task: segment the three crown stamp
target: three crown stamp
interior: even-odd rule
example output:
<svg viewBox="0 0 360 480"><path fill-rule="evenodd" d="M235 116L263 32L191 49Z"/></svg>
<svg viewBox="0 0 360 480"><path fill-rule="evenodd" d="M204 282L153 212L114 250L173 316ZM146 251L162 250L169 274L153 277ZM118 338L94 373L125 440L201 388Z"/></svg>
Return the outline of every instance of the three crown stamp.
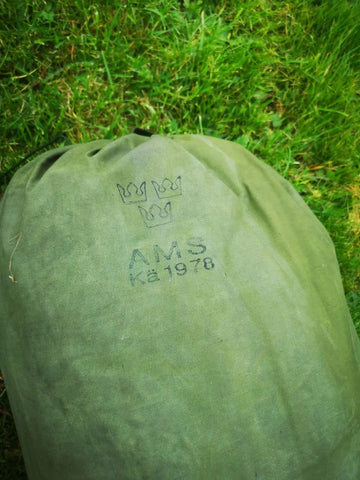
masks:
<svg viewBox="0 0 360 480"><path fill-rule="evenodd" d="M147 228L151 228L171 223L173 220L173 208L172 206L173 198L182 195L182 181L181 176L177 176L173 182L167 176L159 183L153 180L151 182L151 187L149 182L143 181L139 184L130 181L126 186L119 184L117 186L120 196L124 205L131 206L136 206L144 224ZM156 203L152 203L148 207L148 200L149 202L152 194L156 199Z"/></svg>

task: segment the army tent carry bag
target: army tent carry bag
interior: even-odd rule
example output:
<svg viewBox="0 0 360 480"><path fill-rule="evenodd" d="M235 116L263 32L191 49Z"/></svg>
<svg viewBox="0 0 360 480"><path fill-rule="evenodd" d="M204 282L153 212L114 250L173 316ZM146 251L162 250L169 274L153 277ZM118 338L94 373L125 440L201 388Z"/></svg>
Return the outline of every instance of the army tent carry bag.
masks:
<svg viewBox="0 0 360 480"><path fill-rule="evenodd" d="M328 234L293 188L266 164L235 143L199 135L143 136L132 133L112 142L105 140L59 148L40 155L15 173L0 204L1 253L0 260L0 367L4 376L30 480L157 480L161 479L306 480L360 480L360 344L347 308L334 249Z"/></svg>

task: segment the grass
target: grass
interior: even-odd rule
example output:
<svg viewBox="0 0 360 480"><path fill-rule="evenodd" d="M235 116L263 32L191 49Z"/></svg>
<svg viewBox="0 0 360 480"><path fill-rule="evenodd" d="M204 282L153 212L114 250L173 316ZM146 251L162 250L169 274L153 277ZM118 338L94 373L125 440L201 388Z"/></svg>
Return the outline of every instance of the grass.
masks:
<svg viewBox="0 0 360 480"><path fill-rule="evenodd" d="M0 44L3 53L0 60L0 96L1 108L0 175L33 150L59 134L64 134L73 142L82 142L100 138L115 138L128 133L137 125L163 134L184 133L202 133L238 142L271 165L293 184L328 230L335 244L350 310L357 329L360 334L360 139L360 3L347 1L310 1L248 0L240 4L234 0L224 2L173 0L138 2L67 0L60 2L38 0L0 3ZM21 461L8 404L4 393L1 399L1 442L6 448L0 459L0 470L6 472L2 479L21 478ZM2 192L9 178L2 176Z"/></svg>

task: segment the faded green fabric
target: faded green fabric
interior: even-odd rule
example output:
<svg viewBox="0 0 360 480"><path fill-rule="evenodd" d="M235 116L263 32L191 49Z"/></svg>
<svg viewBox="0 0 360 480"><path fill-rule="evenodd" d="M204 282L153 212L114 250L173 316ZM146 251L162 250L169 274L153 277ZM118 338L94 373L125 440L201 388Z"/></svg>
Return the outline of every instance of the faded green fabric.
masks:
<svg viewBox="0 0 360 480"><path fill-rule="evenodd" d="M4 375L30 480L208 479L267 480L360 480L360 346L346 303L333 245L326 231L293 188L272 169L237 144L204 136L144 137L132 134L119 139L65 147L41 155L16 172L0 204L1 253L0 328L0 367Z"/></svg>

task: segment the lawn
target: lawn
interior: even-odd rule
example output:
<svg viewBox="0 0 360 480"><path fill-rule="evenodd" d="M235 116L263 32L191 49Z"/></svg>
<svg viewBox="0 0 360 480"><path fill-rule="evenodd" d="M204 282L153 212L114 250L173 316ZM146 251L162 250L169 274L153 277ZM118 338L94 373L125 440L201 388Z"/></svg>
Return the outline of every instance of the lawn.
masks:
<svg viewBox="0 0 360 480"><path fill-rule="evenodd" d="M351 1L259 0L213 2L209 1L170 0L141 2L66 0L59 2L38 0L0 3L0 42L2 54L0 72L1 131L0 152L0 196L15 170L14 166L33 151L61 134L74 143L103 138L112 139L129 133L136 125L163 134L200 133L234 141L244 146L290 181L328 230L335 245L350 310L357 330L360 334L360 66L360 3ZM0 383L0 413L1 431L0 471L4 480L25 478L19 449L4 386ZM58 139L54 146L62 145L63 139Z"/></svg>

